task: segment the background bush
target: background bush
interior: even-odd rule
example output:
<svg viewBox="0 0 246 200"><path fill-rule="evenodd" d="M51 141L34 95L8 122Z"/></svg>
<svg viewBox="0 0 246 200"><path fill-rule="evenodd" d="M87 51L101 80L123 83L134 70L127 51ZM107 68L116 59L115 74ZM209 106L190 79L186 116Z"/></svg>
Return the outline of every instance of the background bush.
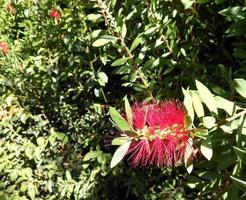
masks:
<svg viewBox="0 0 246 200"><path fill-rule="evenodd" d="M233 120L223 129L217 129L210 132L214 154L211 161L207 161L201 154L194 163L194 171L188 175L183 165L173 169L132 169L126 161L112 169L108 168L115 148L108 144L117 131L113 128L108 115L108 106L121 107L123 98L126 94L131 102L144 100L174 98L183 99L182 87L195 89L195 79L204 83L213 93L233 102L235 106L245 107L245 99L235 92L242 86L234 78L244 78L246 70L246 44L245 40L246 10L244 1L208 0L150 0L127 0L123 1L109 0L65 0L61 1L45 0L36 1L30 0L0 0L0 42L7 44L10 50L8 53L0 52L0 91L1 95L0 114L1 121L0 132L0 183L1 199L161 199L245 199L245 160L246 156L245 143L245 115L237 120ZM60 19L49 16L52 8L57 9L61 15ZM225 112L217 114L216 120L224 119L230 115ZM211 115L206 108L206 115ZM193 123L199 123L198 118Z"/></svg>

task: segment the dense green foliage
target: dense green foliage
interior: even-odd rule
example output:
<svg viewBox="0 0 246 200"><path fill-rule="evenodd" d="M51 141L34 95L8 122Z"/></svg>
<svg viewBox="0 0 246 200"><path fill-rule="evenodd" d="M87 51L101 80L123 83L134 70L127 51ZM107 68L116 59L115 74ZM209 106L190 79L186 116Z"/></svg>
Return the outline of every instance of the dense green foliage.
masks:
<svg viewBox="0 0 246 200"><path fill-rule="evenodd" d="M8 45L9 52L0 51L0 138L0 199L171 199L244 199L246 195L246 176L245 172L246 148L245 96L246 54L246 9L244 0L127 0L123 1L109 0L65 0L61 1L47 0L0 0L0 42ZM205 132L201 129L197 131L201 136L196 145L200 147L202 141L205 148L194 160L193 170L189 175L184 165L171 169L167 168L131 169L126 159L111 170L110 161L116 148L109 145L112 137L118 133L110 121L108 111L109 106L123 108L125 94L130 102L155 99L178 98L183 100L195 127L205 127ZM53 17L49 14L53 7L60 13L60 18ZM203 105L196 102L201 98Z"/></svg>

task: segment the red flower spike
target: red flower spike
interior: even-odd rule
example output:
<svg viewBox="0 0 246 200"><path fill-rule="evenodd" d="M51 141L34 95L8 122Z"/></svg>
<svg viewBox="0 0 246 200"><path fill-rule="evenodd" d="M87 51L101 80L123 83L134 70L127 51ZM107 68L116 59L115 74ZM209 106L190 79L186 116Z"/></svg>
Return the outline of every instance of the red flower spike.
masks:
<svg viewBox="0 0 246 200"><path fill-rule="evenodd" d="M131 165L134 167L136 167L140 165L143 166L147 165L147 161L149 160L150 154L150 150L148 141L143 139L144 140L142 140L138 142L133 142L130 147L128 153L129 154L131 154L129 158L131 161Z"/></svg>
<svg viewBox="0 0 246 200"><path fill-rule="evenodd" d="M189 146L190 131L185 129L185 117L186 113L185 109L182 104L178 101L171 100L173 101L166 101L159 104L155 103L153 104L142 103L137 103L132 106L133 122L133 127L139 135L134 138L132 143L128 151L129 158L130 162L133 167L145 167L154 166L161 167L166 166L171 167L176 165L180 160L184 160L184 156L187 144Z"/></svg>
<svg viewBox="0 0 246 200"><path fill-rule="evenodd" d="M0 51L1 51L6 54L10 51L6 43L2 42L0 42Z"/></svg>
<svg viewBox="0 0 246 200"><path fill-rule="evenodd" d="M147 112L146 107L141 104L136 103L132 108L133 116L133 127L136 129L143 129L146 122L146 116L145 118L146 112Z"/></svg>
<svg viewBox="0 0 246 200"><path fill-rule="evenodd" d="M60 20L61 19L61 15L59 11L57 9L53 8L50 10L49 17L53 18L57 20Z"/></svg>

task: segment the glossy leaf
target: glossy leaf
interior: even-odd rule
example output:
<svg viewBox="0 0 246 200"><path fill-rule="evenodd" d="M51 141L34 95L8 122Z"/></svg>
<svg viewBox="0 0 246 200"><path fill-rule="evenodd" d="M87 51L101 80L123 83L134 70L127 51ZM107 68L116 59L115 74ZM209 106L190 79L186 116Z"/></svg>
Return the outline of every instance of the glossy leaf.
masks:
<svg viewBox="0 0 246 200"><path fill-rule="evenodd" d="M207 139L203 141L202 142L202 143L200 148L201 152L204 156L205 157L209 160L211 160L212 156L213 156L213 152L212 145L211 141L209 137L207 137Z"/></svg>
<svg viewBox="0 0 246 200"><path fill-rule="evenodd" d="M239 188L245 192L246 192L246 181L236 178L232 176L230 176L232 180Z"/></svg>
<svg viewBox="0 0 246 200"><path fill-rule="evenodd" d="M130 51L132 51L138 47L142 42L142 38L140 37L136 37L132 44L130 48Z"/></svg>
<svg viewBox="0 0 246 200"><path fill-rule="evenodd" d="M128 61L126 60L129 60L129 58L120 58L116 60L110 65L113 66L119 66L124 64Z"/></svg>
<svg viewBox="0 0 246 200"><path fill-rule="evenodd" d="M110 106L109 111L110 115L112 119L118 127L120 129L123 131L131 130L131 128L129 124L128 123L115 108L111 107Z"/></svg>
<svg viewBox="0 0 246 200"><path fill-rule="evenodd" d="M111 40L102 38L100 38L96 40L92 45L95 47L100 47L105 45L111 42Z"/></svg>
<svg viewBox="0 0 246 200"><path fill-rule="evenodd" d="M200 98L198 94L194 91L191 92L193 106L195 111L195 112L199 118L204 116L204 111L202 103Z"/></svg>
<svg viewBox="0 0 246 200"><path fill-rule="evenodd" d="M240 160L246 165L246 150L244 150L234 146L234 148L233 146L234 151Z"/></svg>
<svg viewBox="0 0 246 200"><path fill-rule="evenodd" d="M232 115L235 111L235 110L239 108L239 107L235 105L235 103L219 96L215 96L214 98L217 104L217 107L222 109L226 111L229 115Z"/></svg>
<svg viewBox="0 0 246 200"><path fill-rule="evenodd" d="M205 104L211 112L215 112L213 113L218 114L217 109L217 105L212 93L210 91L207 87L200 82L196 80L196 86L198 90L200 97Z"/></svg>
<svg viewBox="0 0 246 200"><path fill-rule="evenodd" d="M128 140L129 142L129 137L117 137L112 140L112 145L118 145L119 146L127 142Z"/></svg>
<svg viewBox="0 0 246 200"><path fill-rule="evenodd" d="M243 79L234 79L233 84L233 85L236 90L242 97L246 98L246 81Z"/></svg>
<svg viewBox="0 0 246 200"><path fill-rule="evenodd" d="M133 116L131 107L129 102L127 98L127 95L124 99L125 107L126 114L128 123L133 127Z"/></svg>
<svg viewBox="0 0 246 200"><path fill-rule="evenodd" d="M132 141L128 141L126 142L117 149L114 154L111 161L110 166L112 169L115 166L123 159L127 152L130 146L131 142Z"/></svg>
<svg viewBox="0 0 246 200"><path fill-rule="evenodd" d="M208 116L206 116L202 118L203 124L205 127L209 129L215 126L216 122L216 119L214 117Z"/></svg>
<svg viewBox="0 0 246 200"><path fill-rule="evenodd" d="M192 98L190 94L189 95L189 90L185 90L183 87L182 89L184 96L184 101L183 103L187 111L189 116L190 116L192 123L194 119L194 111L192 103Z"/></svg>

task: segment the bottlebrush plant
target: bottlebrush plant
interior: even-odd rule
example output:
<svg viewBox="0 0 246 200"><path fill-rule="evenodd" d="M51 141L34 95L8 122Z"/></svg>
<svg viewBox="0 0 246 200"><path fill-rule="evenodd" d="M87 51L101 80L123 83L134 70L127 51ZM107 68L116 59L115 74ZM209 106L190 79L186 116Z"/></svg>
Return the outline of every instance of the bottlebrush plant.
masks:
<svg viewBox="0 0 246 200"><path fill-rule="evenodd" d="M115 108L110 107L109 111L112 121L121 133L121 137L117 137L112 140L112 145L120 145L113 156L110 167L115 167L126 155L132 167L149 167L153 166L162 167L166 166L171 167L179 165L180 161L184 161L188 173L191 173L193 167L192 163L197 152L199 151L209 160L212 158L213 152L211 140L209 134L219 128L226 129L226 123L241 117L245 116L246 110L235 105L231 102L219 96L214 96L207 87L200 82L196 81L197 90L188 90L182 89L185 97L183 104L177 100L169 100L151 103L136 103L131 107L126 96L125 99L125 114L121 115ZM218 108L226 111L230 115L234 117L216 123L216 117L218 120ZM209 117L204 115L203 102L211 112ZM201 121L196 127L194 123L194 112ZM235 79L235 83L245 84L244 79ZM245 91L238 87L237 90L243 97ZM200 147L198 148L194 147L193 140L196 140Z"/></svg>

